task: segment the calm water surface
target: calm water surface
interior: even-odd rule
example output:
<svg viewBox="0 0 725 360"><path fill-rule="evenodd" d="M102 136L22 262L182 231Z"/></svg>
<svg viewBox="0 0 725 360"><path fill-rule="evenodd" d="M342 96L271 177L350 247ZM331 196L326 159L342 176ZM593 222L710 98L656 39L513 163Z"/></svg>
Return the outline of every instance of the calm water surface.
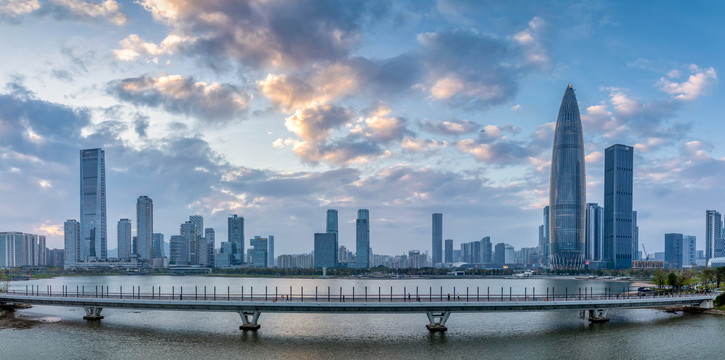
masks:
<svg viewBox="0 0 725 360"><path fill-rule="evenodd" d="M572 311L515 313L451 314L446 334L430 334L424 327L428 320L424 314L262 314L260 321L262 328L256 333L238 331L241 320L236 313L170 312L103 309L105 319L97 323L82 321L82 308L36 306L8 316L0 322L0 359L39 359L43 358L84 359L225 359L244 358L267 359L316 359L365 358L402 359L425 358L466 359L681 359L720 358L725 352L725 317L706 315L672 314L646 309L609 311L610 322L606 324L589 324ZM410 292L418 285L420 293L437 292L452 293L454 285L457 293L475 293L477 286L482 294L488 288L519 293L536 287L538 293L554 286L559 294L565 288L574 293L583 287L594 288L595 292L622 287L622 282L534 279L448 279L424 280L273 279L143 276L111 276L107 277L66 277L13 283L11 290L24 291L26 285L36 285L44 290L48 284L58 291L61 287L108 285L115 292L121 286L129 293L131 286L140 286L146 292L153 286L162 286L162 291L169 292L171 286L188 288L208 286L226 294L226 288L254 287L256 291L289 288L321 289L343 287L345 293L367 286L371 294L379 287L389 294L391 285L398 294L405 287Z"/></svg>

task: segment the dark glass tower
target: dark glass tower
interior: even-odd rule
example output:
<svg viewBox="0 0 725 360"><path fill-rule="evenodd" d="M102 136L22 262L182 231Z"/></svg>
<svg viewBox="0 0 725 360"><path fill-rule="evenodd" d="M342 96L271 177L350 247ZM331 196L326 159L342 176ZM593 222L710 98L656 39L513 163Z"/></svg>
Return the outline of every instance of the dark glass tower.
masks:
<svg viewBox="0 0 725 360"><path fill-rule="evenodd" d="M604 207L604 225L603 260L611 262L615 269L626 269L632 267L633 252L634 248L633 243L633 213L632 209L633 193L633 147L617 144L605 149Z"/></svg>
<svg viewBox="0 0 725 360"><path fill-rule="evenodd" d="M584 151L581 121L577 100L571 84L569 84L562 99L556 125L551 167L550 188L549 240L550 246L550 265L555 269L580 269L584 266L585 243L585 204L586 200Z"/></svg>
<svg viewBox="0 0 725 360"><path fill-rule="evenodd" d="M96 148L80 150L80 205L81 219L80 223L81 239L80 259L75 259L82 261L98 260L105 261L107 257L106 200L105 163L105 154L103 149Z"/></svg>
<svg viewBox="0 0 725 360"><path fill-rule="evenodd" d="M443 251L442 226L442 213L432 213L432 261L434 265L443 262L442 249Z"/></svg>

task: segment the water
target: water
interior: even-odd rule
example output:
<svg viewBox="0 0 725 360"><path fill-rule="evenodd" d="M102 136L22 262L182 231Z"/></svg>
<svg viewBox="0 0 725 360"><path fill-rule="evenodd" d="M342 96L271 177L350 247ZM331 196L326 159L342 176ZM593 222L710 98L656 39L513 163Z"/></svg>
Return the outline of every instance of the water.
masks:
<svg viewBox="0 0 725 360"><path fill-rule="evenodd" d="M711 315L671 314L649 309L609 310L610 323L591 324L578 318L576 311L551 312L452 314L447 324L449 331L444 334L429 334L425 327L427 320L424 314L262 314L260 321L262 328L256 333L237 330L242 321L236 313L211 313L104 309L102 322L85 322L82 308L36 306L31 309L18 311L0 322L0 359L66 358L71 359L149 359L251 358L260 359L419 358L554 359L585 359L700 358L720 356L725 350L721 335L725 333L725 318ZM469 294L476 287L505 288L511 287L514 294L537 287L537 293L551 287L575 289L592 286L595 292L623 286L618 282L534 279L450 279L420 280L281 279L138 276L111 276L107 277L69 277L13 283L13 289L24 290L26 284L36 285L43 291L48 284L56 291L63 287L107 285L111 288L140 286L144 290L160 285L165 293L172 286L193 289L193 285L220 289L245 287L259 289L299 287L338 288L349 294L351 288L388 289L393 286L396 293L418 286L421 293L443 286L444 295L455 287L459 294L469 287Z"/></svg>

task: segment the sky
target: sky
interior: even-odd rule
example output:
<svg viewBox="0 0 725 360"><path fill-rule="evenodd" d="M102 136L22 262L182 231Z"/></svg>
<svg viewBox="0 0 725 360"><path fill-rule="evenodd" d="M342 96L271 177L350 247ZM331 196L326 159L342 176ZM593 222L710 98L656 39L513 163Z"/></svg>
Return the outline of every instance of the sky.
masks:
<svg viewBox="0 0 725 360"><path fill-rule="evenodd" d="M135 230L135 202L141 194L154 199L154 231L174 236L189 215L200 214L216 232L217 245L227 239L227 217L233 213L245 217L245 237L275 235L277 255L311 252L314 232L325 232L326 208L339 210L340 244L354 250L356 209L370 209L371 246L376 254L402 254L412 249L431 251L431 213L443 212L443 236L457 245L490 236L493 243L506 242L517 248L537 246L543 207L547 205L553 132L561 99L569 82L575 89L582 117L586 160L587 202L603 203L603 149L617 143L635 146L634 193L641 242L650 253L664 250L664 233L675 232L697 236L697 249L704 249L706 209L725 211L725 150L719 75L725 66L724 3L708 1L422 1L137 0L0 0L0 230L46 234L49 249L63 247L63 221L79 218L79 150L101 146L106 155L108 249L116 248L118 219L131 218Z"/></svg>

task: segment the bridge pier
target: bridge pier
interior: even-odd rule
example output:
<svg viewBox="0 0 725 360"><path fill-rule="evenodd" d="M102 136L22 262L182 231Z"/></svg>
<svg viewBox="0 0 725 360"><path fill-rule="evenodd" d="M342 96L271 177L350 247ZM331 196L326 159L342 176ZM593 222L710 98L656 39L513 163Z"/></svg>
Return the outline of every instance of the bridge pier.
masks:
<svg viewBox="0 0 725 360"><path fill-rule="evenodd" d="M431 332L443 332L447 331L447 327L445 325L450 315L450 312L434 312L430 311L426 313L429 321L429 324L426 325L426 328Z"/></svg>
<svg viewBox="0 0 725 360"><path fill-rule="evenodd" d="M89 306L84 306L84 309L87 315L83 316L83 320L96 321L103 319L105 317L101 315L101 312L103 308L99 307Z"/></svg>
<svg viewBox="0 0 725 360"><path fill-rule="evenodd" d="M589 320L592 323L602 323L607 322L610 320L606 317L607 313L607 309L589 309L585 310L581 310L580 316L583 319Z"/></svg>
<svg viewBox="0 0 725 360"><path fill-rule="evenodd" d="M261 327L258 323L259 316L262 314L258 311L248 312L250 311L239 311L239 314L242 319L243 323L239 328L241 330L248 331L246 330L255 331ZM249 319L251 315L251 320Z"/></svg>

